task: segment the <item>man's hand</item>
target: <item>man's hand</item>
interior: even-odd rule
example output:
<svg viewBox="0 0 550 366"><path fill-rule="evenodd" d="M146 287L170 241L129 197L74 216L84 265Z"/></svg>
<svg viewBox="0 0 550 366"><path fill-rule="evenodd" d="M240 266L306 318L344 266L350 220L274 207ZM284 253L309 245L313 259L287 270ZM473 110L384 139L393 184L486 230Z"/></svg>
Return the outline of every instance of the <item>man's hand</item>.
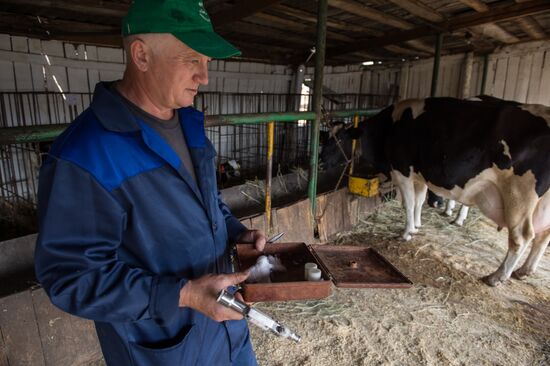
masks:
<svg viewBox="0 0 550 366"><path fill-rule="evenodd" d="M264 233L260 230L247 230L242 233L237 239L237 243L247 243L254 244L256 249L263 252L267 239Z"/></svg>
<svg viewBox="0 0 550 366"><path fill-rule="evenodd" d="M239 320L244 317L236 311L217 303L217 296L221 290L233 285L243 282L249 276L249 271L230 274L216 275L206 275L194 280L189 280L186 284L180 291L179 306L192 308L219 322L226 320ZM242 302L242 297L238 292L234 295Z"/></svg>

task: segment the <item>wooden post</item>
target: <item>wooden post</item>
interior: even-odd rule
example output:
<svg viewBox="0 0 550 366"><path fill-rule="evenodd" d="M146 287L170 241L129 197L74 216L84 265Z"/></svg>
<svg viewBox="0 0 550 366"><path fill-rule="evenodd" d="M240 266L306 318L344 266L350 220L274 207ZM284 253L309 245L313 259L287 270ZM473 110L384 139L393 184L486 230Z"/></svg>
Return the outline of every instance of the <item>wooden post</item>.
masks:
<svg viewBox="0 0 550 366"><path fill-rule="evenodd" d="M272 204L271 195L272 180L273 158L274 136L274 127L275 123L273 121L268 123L267 136L267 162L266 179L265 202L265 208L267 231L270 234L272 230L272 221L271 208Z"/></svg>
<svg viewBox="0 0 550 366"><path fill-rule="evenodd" d="M355 140L352 140L352 145L351 156L350 158L351 160L349 172L349 175L352 176L354 167L354 159L356 147L357 140L353 139ZM357 128L358 126L359 121L359 117L360 116L356 115L354 117L354 127Z"/></svg>
<svg viewBox="0 0 550 366"><path fill-rule="evenodd" d="M441 33L437 34L437 35L435 47L435 51L432 78L430 96L435 97L437 93L437 87L439 72L440 61L442 41L443 35Z"/></svg>
<svg viewBox="0 0 550 366"><path fill-rule="evenodd" d="M465 58L463 68L463 75L462 86L461 91L459 97L463 99L471 96L470 93L472 75L474 55L473 52L468 52Z"/></svg>

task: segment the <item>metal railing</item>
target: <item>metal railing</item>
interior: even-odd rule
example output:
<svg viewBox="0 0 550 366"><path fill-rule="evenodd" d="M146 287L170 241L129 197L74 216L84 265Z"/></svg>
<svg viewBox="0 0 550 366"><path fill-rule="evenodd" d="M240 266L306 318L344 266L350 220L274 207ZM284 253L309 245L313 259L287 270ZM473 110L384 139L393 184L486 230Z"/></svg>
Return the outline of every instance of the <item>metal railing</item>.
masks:
<svg viewBox="0 0 550 366"><path fill-rule="evenodd" d="M218 162L233 159L239 161L241 168L241 180L235 182L240 184L244 180L264 175L267 166L268 134L266 122L274 122L272 165L274 171L285 174L295 167L306 168L309 164L310 123L299 124L295 121L307 121L315 118L315 114L311 112L243 113L240 105L248 105L252 102L258 102L256 109L270 108L275 110L288 108L299 105L298 100L303 95L269 94L241 94L205 93L194 103L198 109L206 108L206 118L207 134L218 151ZM91 94L66 94L66 99L59 93L0 93L0 203L7 203L15 210L3 211L4 216L16 211L18 204L33 205L36 201L37 177L43 154L47 153L51 143L68 125L73 119L87 107L91 99ZM328 107L335 108L352 104L365 104L376 100L376 106L383 106L393 99L389 96L378 96L366 95L337 95L325 100ZM225 103L233 103L238 106L234 114L212 115L212 99L219 103L219 97ZM327 109L326 119L344 119L350 121L354 114L368 113L360 110L332 111Z"/></svg>

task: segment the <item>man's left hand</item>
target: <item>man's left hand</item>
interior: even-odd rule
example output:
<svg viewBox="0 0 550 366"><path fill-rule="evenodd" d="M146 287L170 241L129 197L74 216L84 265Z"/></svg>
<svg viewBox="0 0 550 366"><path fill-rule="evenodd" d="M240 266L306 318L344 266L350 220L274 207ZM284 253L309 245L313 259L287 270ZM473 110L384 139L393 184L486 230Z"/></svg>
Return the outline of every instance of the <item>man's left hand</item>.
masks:
<svg viewBox="0 0 550 366"><path fill-rule="evenodd" d="M242 233L237 239L237 243L247 243L254 244L255 248L260 251L263 251L266 243L267 238L264 233L260 230L247 230Z"/></svg>

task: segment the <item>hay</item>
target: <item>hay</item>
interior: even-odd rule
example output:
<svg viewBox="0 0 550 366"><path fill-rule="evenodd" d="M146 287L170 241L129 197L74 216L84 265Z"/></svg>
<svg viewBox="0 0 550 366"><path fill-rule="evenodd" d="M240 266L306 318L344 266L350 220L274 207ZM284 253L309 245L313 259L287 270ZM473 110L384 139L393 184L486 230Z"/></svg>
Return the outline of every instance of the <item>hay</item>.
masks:
<svg viewBox="0 0 550 366"><path fill-rule="evenodd" d="M541 263L540 273L524 282L513 281L499 288L490 288L477 279L495 270L504 256L507 248L506 230L498 232L495 225L473 208L463 228L448 223L452 220L434 208L425 208L423 214L423 226L409 243L400 239L405 223L403 210L399 201L389 200L379 207L373 215L361 219L354 230L337 235L335 242L342 245L363 245L375 248L414 282L414 287L406 290L376 289L333 289L332 295L325 299L314 301L267 303L258 303L258 307L290 327L304 338L299 346L251 327L253 344L261 366L290 365L302 366L365 365L491 365L495 364L542 365L550 362L550 285L544 281L550 274L550 259L547 252Z"/></svg>

